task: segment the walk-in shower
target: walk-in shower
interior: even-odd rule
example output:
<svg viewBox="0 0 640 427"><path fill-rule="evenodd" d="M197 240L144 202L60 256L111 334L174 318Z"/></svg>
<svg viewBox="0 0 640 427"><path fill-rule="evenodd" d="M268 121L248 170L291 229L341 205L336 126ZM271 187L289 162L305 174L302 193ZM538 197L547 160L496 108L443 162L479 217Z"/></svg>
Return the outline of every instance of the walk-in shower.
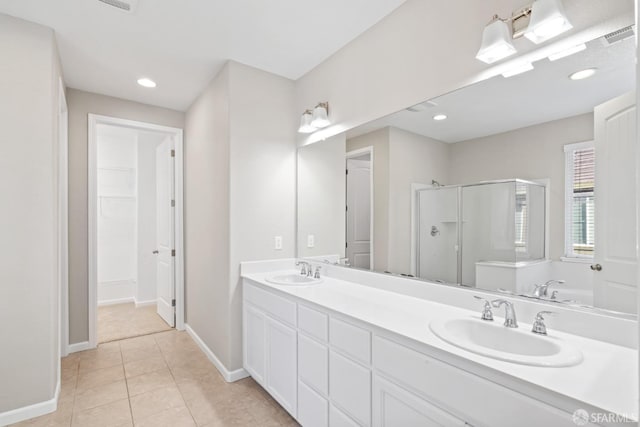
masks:
<svg viewBox="0 0 640 427"><path fill-rule="evenodd" d="M463 185L441 186L416 190L416 240L416 276L426 279L475 287L484 279L483 275L486 270L494 267L507 268L516 268L529 263L545 259L545 237L546 189L544 184L518 179L511 179Z"/></svg>

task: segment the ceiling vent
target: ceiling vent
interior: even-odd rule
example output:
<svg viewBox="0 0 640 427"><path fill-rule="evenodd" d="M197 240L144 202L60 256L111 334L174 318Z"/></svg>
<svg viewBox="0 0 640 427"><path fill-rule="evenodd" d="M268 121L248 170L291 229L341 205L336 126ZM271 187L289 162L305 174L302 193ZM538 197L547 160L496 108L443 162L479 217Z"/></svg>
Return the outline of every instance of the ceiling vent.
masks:
<svg viewBox="0 0 640 427"><path fill-rule="evenodd" d="M635 32L632 24L629 26L625 27L616 31L607 34L603 37L605 45L611 45L634 36Z"/></svg>
<svg viewBox="0 0 640 427"><path fill-rule="evenodd" d="M97 0L103 3L113 7L123 12L130 13L134 12L135 8L137 4L137 0Z"/></svg>
<svg viewBox="0 0 640 427"><path fill-rule="evenodd" d="M413 112L415 113L425 111L438 105L435 102L431 101L425 101L425 102L406 108L407 111Z"/></svg>

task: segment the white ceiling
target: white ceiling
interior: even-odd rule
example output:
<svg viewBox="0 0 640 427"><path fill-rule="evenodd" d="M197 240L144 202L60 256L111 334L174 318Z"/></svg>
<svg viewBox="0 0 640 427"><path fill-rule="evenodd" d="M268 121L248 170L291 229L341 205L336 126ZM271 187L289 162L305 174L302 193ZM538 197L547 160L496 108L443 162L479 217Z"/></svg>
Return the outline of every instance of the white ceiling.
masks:
<svg viewBox="0 0 640 427"><path fill-rule="evenodd" d="M128 14L95 0L0 0L0 12L53 28L56 33L66 83L70 87L184 111L228 59L233 60L292 79L299 78L401 5L405 0L140 0L134 13ZM142 75L151 78L159 85L154 89L144 89L135 83Z"/></svg>
<svg viewBox="0 0 640 427"><path fill-rule="evenodd" d="M393 126L442 141L452 143L500 133L593 111L594 106L635 88L635 44L633 37L607 47L601 37L586 44L587 50L553 62L546 59L535 62L533 71L509 78L498 76L431 100L436 106L424 103L427 109L417 113L404 110L349 131L346 137L350 138L388 126ZM572 72L591 67L598 67L598 72L591 78L579 81L572 81L568 77ZM431 117L441 113L446 114L449 119L435 122Z"/></svg>

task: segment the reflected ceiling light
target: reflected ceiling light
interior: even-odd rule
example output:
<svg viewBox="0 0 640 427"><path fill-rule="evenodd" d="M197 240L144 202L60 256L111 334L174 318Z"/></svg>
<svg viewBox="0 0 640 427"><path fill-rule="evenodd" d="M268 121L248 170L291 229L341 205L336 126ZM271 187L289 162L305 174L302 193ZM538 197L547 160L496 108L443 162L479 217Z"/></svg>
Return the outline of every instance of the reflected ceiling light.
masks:
<svg viewBox="0 0 640 427"><path fill-rule="evenodd" d="M516 53L516 49L512 42L511 30L508 24L496 15L494 15L493 19L484 29L482 39L481 46L476 56L477 59L486 63L490 64L512 55Z"/></svg>
<svg viewBox="0 0 640 427"><path fill-rule="evenodd" d="M313 110L308 109L304 111L301 117L300 124L298 131L300 133L312 133L318 130L329 126L331 123L328 117L329 111L329 106L328 102L319 102Z"/></svg>
<svg viewBox="0 0 640 427"><path fill-rule="evenodd" d="M301 117L300 124L300 128L299 126L298 132L303 133L311 133L317 130L311 123L313 118L311 110L305 110Z"/></svg>
<svg viewBox="0 0 640 427"><path fill-rule="evenodd" d="M583 43L558 52L550 55L549 54L548 59L551 61L555 61L559 59L567 57L574 54L582 51L586 49L586 44Z"/></svg>
<svg viewBox="0 0 640 427"><path fill-rule="evenodd" d="M590 69L586 69L575 72L570 75L569 76L570 79L575 81L577 80L581 80L586 79L592 76L597 72L597 68L588 68Z"/></svg>
<svg viewBox="0 0 640 427"><path fill-rule="evenodd" d="M536 44L539 44L552 38L573 28L566 15L561 0L535 0L531 7L531 15L528 27L524 36Z"/></svg>
<svg viewBox="0 0 640 427"><path fill-rule="evenodd" d="M148 88L154 88L158 85L155 84L157 83L152 80L148 78L141 78L137 80L137 83L141 86Z"/></svg>
<svg viewBox="0 0 640 427"><path fill-rule="evenodd" d="M328 102L321 102L314 108L313 113L313 117L311 125L317 129L325 128L331 124L328 118L328 113L329 107Z"/></svg>
<svg viewBox="0 0 640 427"><path fill-rule="evenodd" d="M532 63L526 62L517 65L509 69L502 73L502 76L506 78L521 74L534 69Z"/></svg>
<svg viewBox="0 0 640 427"><path fill-rule="evenodd" d="M447 119L448 117L447 115L443 114L438 114L433 116L433 120L438 121L442 121Z"/></svg>

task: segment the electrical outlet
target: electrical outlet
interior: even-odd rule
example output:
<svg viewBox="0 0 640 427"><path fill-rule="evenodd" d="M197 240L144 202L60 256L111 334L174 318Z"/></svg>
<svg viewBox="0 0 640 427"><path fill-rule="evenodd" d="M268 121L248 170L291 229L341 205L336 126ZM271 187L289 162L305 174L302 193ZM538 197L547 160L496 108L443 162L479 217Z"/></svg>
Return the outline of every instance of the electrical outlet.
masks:
<svg viewBox="0 0 640 427"><path fill-rule="evenodd" d="M313 248L315 245L315 237L313 234L309 234L307 238L307 247L309 248Z"/></svg>
<svg viewBox="0 0 640 427"><path fill-rule="evenodd" d="M274 249L277 250L282 250L283 248L283 243L282 236L275 236L274 241Z"/></svg>

